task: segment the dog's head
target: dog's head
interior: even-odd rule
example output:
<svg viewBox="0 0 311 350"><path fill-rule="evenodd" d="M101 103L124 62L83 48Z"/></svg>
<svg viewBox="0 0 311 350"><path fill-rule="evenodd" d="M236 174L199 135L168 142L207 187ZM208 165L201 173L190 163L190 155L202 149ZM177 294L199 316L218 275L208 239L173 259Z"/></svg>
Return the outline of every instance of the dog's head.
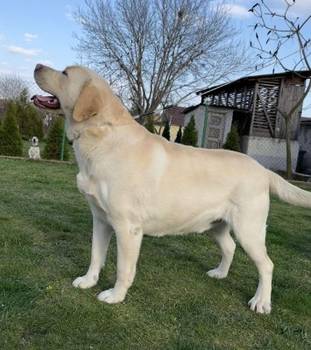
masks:
<svg viewBox="0 0 311 350"><path fill-rule="evenodd" d="M35 136L33 136L31 140L32 144L33 148L34 147L38 146L39 142L38 138Z"/></svg>
<svg viewBox="0 0 311 350"><path fill-rule="evenodd" d="M44 65L38 64L35 69L34 73L34 77L39 87L46 92L50 93L50 96L44 96L36 95L32 98L35 105L40 108L59 112L63 111L67 117L69 114L76 122L80 122L91 117L99 112L103 106L105 93L107 89L107 84L102 80L93 72L89 69L78 66L71 66L62 71L56 70Z"/></svg>
<svg viewBox="0 0 311 350"><path fill-rule="evenodd" d="M39 87L52 96L42 96L36 95L32 98L35 105L40 108L59 112L63 111L70 122L79 123L86 121L95 116L97 121L104 120L108 124L123 124L131 119L127 111L118 98L112 92L108 84L94 72L87 68L79 66L71 66L62 71L56 70L44 65L38 64L35 69L34 73L34 77Z"/></svg>

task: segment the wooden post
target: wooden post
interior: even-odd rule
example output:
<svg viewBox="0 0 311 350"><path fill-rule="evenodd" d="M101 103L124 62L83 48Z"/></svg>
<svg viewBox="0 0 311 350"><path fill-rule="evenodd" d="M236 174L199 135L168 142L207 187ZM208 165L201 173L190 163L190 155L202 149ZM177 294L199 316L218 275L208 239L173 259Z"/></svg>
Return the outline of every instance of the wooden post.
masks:
<svg viewBox="0 0 311 350"><path fill-rule="evenodd" d="M257 94L262 105L263 110L267 120L271 136L274 137L275 137L275 135L271 122L270 118L264 104L264 101L261 96L259 91L257 91Z"/></svg>
<svg viewBox="0 0 311 350"><path fill-rule="evenodd" d="M281 84L280 82L279 88L278 99L276 103L276 114L275 131L275 135L277 138L281 138L281 128L280 130L281 124L281 119L282 117L280 113L279 114L280 101L282 92L283 94L284 83L284 79L285 78L281 79Z"/></svg>
<svg viewBox="0 0 311 350"><path fill-rule="evenodd" d="M253 104L252 117L251 122L249 135L252 136L253 134L253 125L256 112L256 103L257 99L258 85L259 85L258 82L256 82L255 87L253 98Z"/></svg>
<svg viewBox="0 0 311 350"><path fill-rule="evenodd" d="M203 149L205 145L206 135L207 128L208 116L208 106L206 102L205 107L205 112L204 121L203 132L201 142L201 146Z"/></svg>

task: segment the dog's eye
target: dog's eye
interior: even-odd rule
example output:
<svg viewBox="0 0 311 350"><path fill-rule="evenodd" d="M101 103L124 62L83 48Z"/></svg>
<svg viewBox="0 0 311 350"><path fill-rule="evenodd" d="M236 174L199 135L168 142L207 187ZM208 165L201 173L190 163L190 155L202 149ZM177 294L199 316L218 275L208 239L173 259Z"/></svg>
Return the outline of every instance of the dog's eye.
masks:
<svg viewBox="0 0 311 350"><path fill-rule="evenodd" d="M68 76L68 74L66 70L65 70L61 73L63 74L67 76Z"/></svg>

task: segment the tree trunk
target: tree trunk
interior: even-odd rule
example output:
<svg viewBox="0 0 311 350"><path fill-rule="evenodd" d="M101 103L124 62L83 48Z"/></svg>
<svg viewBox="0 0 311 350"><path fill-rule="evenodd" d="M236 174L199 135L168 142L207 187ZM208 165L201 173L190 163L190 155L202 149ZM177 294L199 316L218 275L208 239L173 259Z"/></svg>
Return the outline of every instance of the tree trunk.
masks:
<svg viewBox="0 0 311 350"><path fill-rule="evenodd" d="M292 178L292 166L291 147L291 122L291 117L290 119L288 115L285 119L286 131L286 150L287 168L286 175L288 180L291 180Z"/></svg>

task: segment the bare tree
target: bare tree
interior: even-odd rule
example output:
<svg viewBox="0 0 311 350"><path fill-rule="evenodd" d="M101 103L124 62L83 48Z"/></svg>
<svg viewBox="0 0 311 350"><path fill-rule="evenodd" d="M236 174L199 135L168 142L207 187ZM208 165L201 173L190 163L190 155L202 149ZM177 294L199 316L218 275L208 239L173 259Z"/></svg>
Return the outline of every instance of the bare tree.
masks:
<svg viewBox="0 0 311 350"><path fill-rule="evenodd" d="M249 11L255 15L257 21L254 27L255 31L255 40L250 42L250 46L258 51L257 57L261 60L263 66L273 66L272 71L279 70L291 72L301 78L307 78L299 73L299 70L311 70L311 63L310 59L311 49L310 24L311 14L307 14L302 19L295 14L295 0L283 0L283 9L274 10L265 0L261 1L253 5ZM285 110L283 106L278 107L278 111L285 121L286 142L287 164L287 178L292 178L291 138L291 126L293 118L300 107L301 109L304 100L311 88L310 74L303 94L294 104L290 110Z"/></svg>
<svg viewBox="0 0 311 350"><path fill-rule="evenodd" d="M177 103L183 100L201 86L212 84L220 80L224 80L245 68L247 61L245 52L236 39L237 32L233 29L225 6L220 5L216 6L214 2L207 0L117 0L113 1L103 0L85 0L85 6L79 9L76 14L76 18L82 26L82 35L77 37L78 43L76 48L85 58L88 64L95 66L110 83L114 85L121 95L128 97L126 102L137 114L152 113L158 106L170 103Z"/></svg>
<svg viewBox="0 0 311 350"><path fill-rule="evenodd" d="M19 99L22 95L26 93L28 94L28 85L22 78L17 75L13 74L6 74L4 75L0 75L0 98L4 99L5 100L15 100Z"/></svg>

